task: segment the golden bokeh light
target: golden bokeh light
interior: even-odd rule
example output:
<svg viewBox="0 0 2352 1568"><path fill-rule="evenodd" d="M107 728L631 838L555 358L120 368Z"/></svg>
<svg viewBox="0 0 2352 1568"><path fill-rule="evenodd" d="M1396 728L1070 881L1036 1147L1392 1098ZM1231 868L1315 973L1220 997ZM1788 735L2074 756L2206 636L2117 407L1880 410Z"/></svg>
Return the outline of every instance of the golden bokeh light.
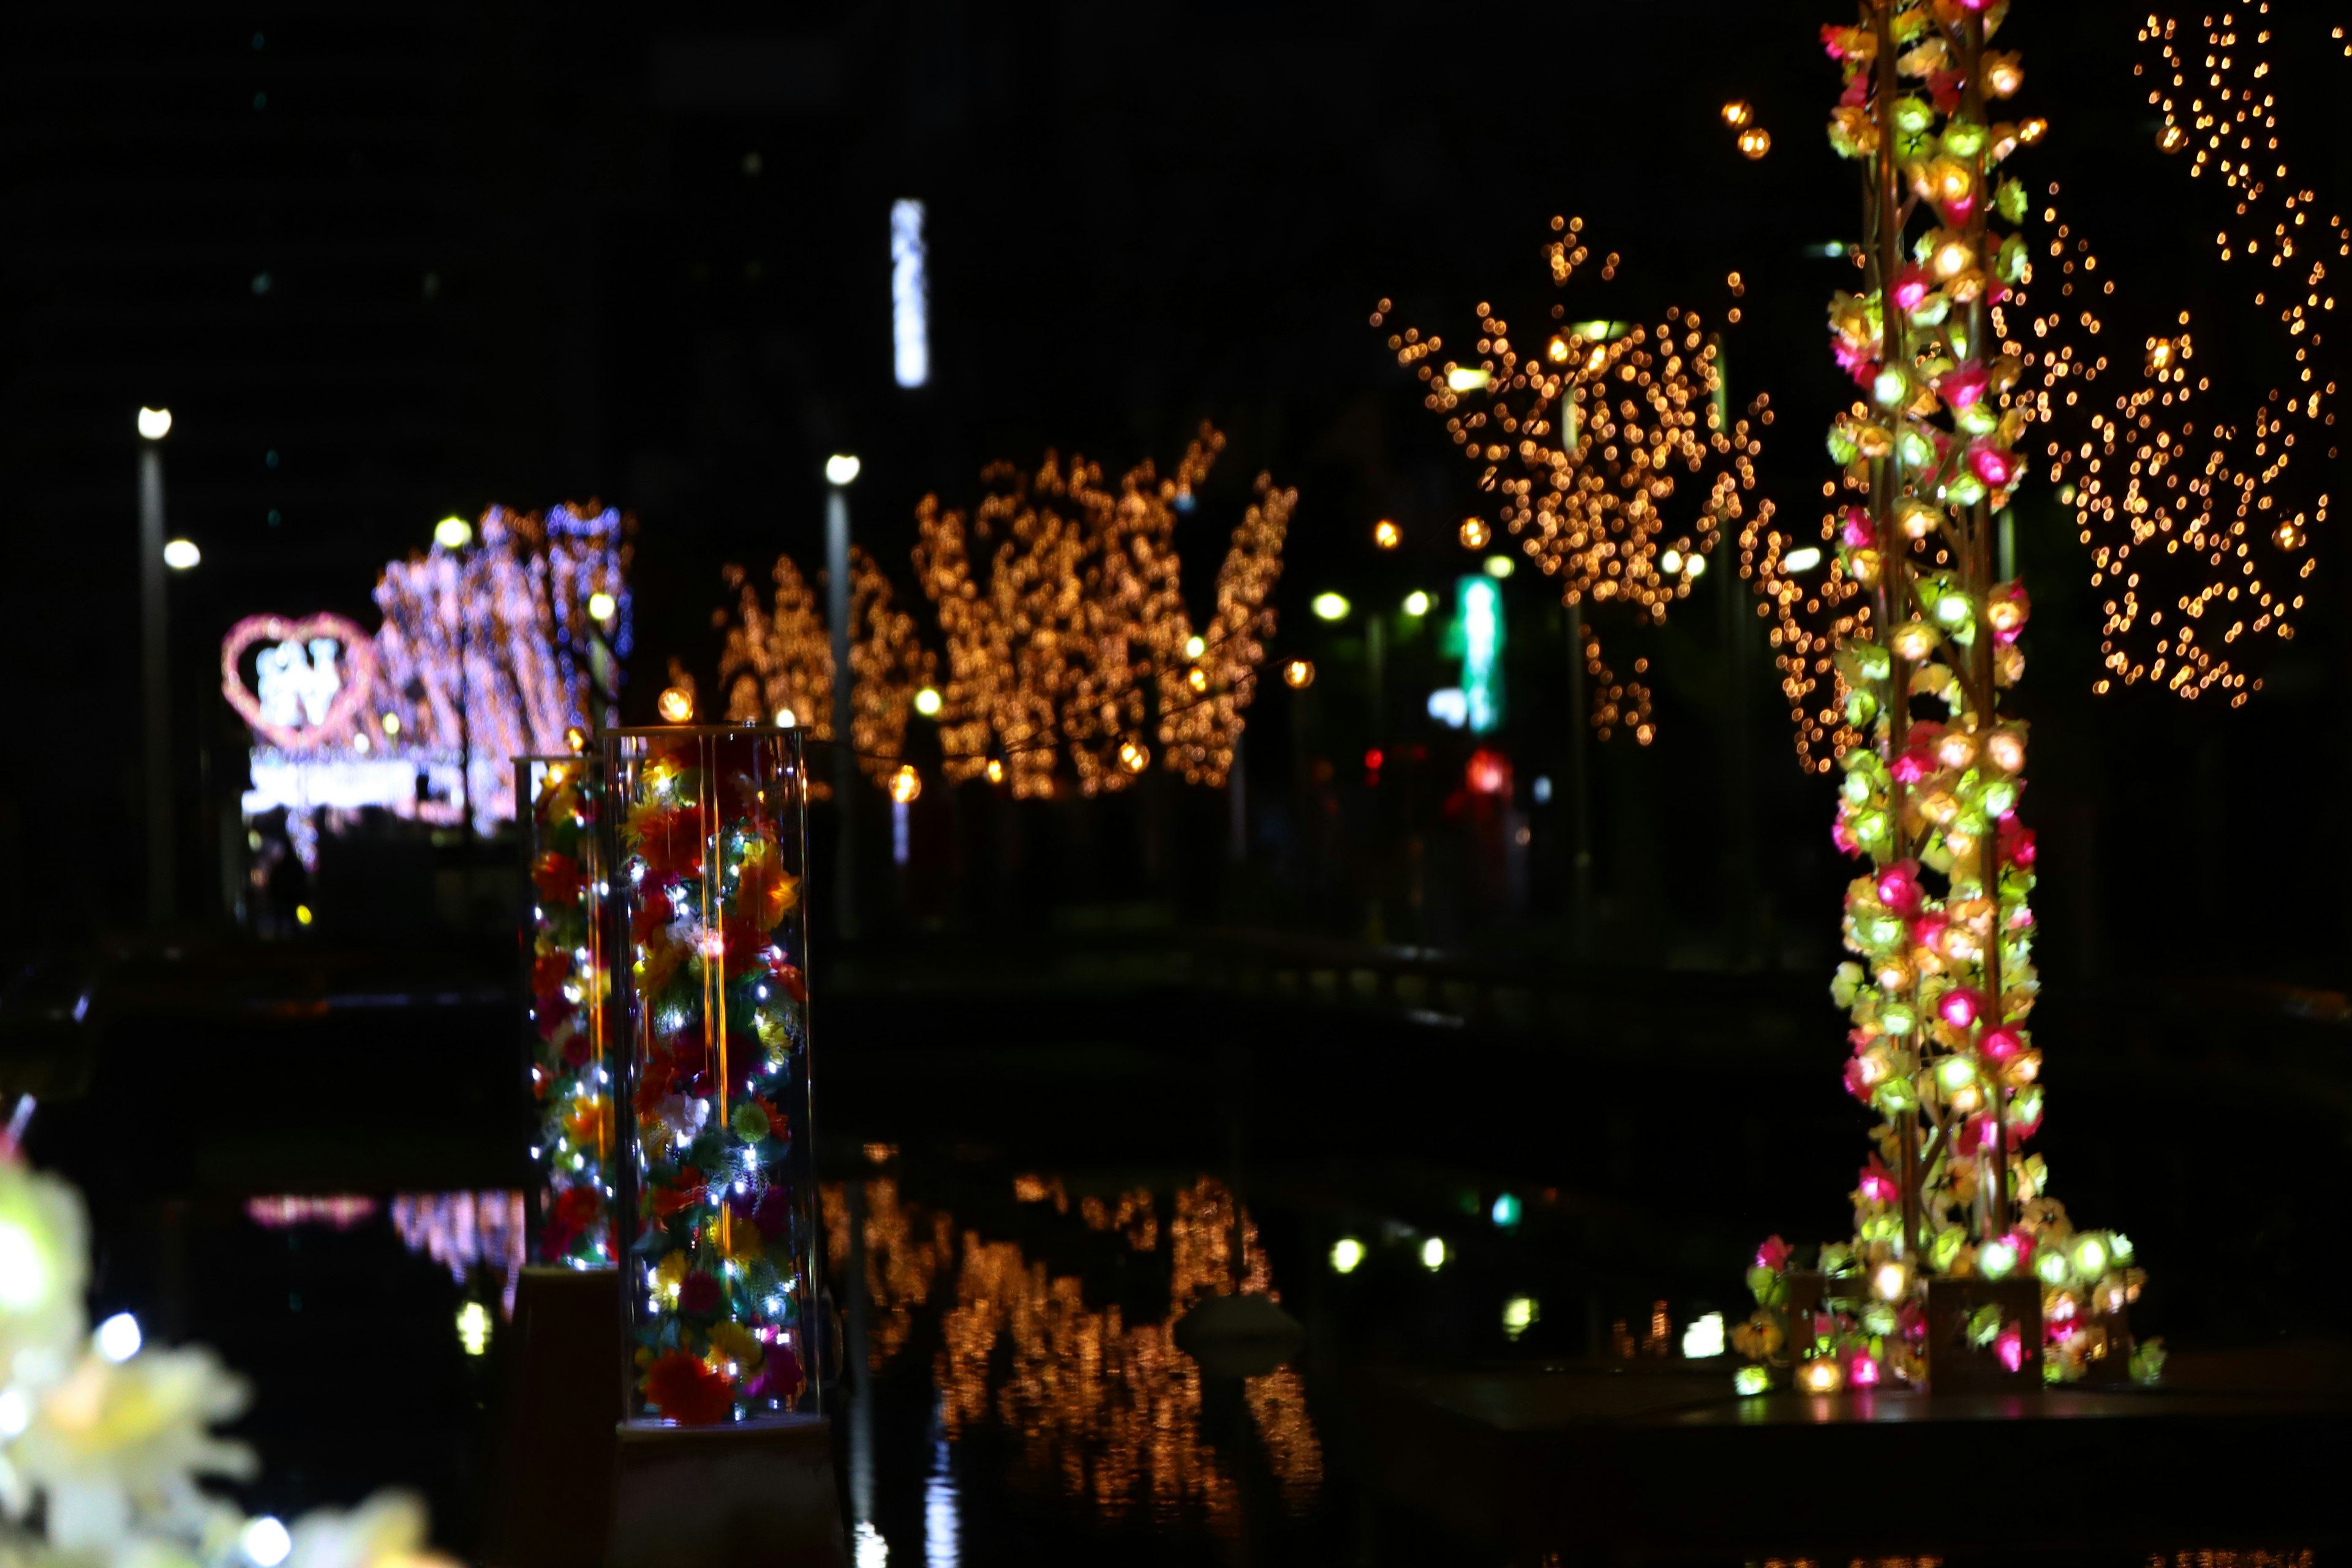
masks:
<svg viewBox="0 0 2352 1568"><path fill-rule="evenodd" d="M1567 320L1563 304L1550 309L1555 329L1521 351L1507 318L1481 301L1474 346L1491 379L1485 395L1473 402L1449 389L1432 369L1444 344L1440 335L1408 327L1388 336L1389 351L1428 386L1423 400L1473 466L1477 489L1494 499L1494 523L1474 515L1460 526L1464 547L1481 551L1507 530L1528 565L1554 579L1563 603L1629 611L1637 624L1659 625L1705 568L1666 571L1663 558L1700 559L1713 552L1726 527L1746 520L1762 427L1772 421L1769 398L1759 395L1737 417L1725 402L1718 339L1696 312L1668 306L1654 324ZM1623 730L1644 742L1654 734L1646 684L1613 675L1589 637L1586 663L1597 685L1590 717L1603 736ZM1590 268L1604 282L1615 278L1620 258L1592 255L1581 219L1555 216L1545 253L1552 284L1564 287ZM1699 492L1684 517L1674 514L1685 484ZM1385 325L1392 305L1382 300L1371 324Z"/></svg>

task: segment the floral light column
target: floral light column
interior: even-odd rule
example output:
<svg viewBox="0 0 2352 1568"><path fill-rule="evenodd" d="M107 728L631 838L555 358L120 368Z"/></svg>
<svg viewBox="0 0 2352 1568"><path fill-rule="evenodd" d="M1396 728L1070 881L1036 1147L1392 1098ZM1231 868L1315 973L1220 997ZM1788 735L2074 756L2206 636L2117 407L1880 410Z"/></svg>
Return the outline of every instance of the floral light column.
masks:
<svg viewBox="0 0 2352 1568"><path fill-rule="evenodd" d="M2020 818L2027 730L2000 710L2000 694L2021 679L2029 602L2022 584L1996 574L1996 519L2026 475L2018 447L2033 413L2015 389L2024 363L2001 308L2029 272L2026 240L2000 227L2025 218L2027 193L2001 166L2043 127L1995 118L2023 79L2018 56L1991 47L2007 0L1863 0L1857 24L1822 29L1846 83L1830 123L1832 143L1865 171L1862 292L1837 294L1829 312L1835 353L1864 395L1836 419L1828 442L1851 495L1838 543L1843 569L1874 601L1835 653L1850 723L1874 742L1847 751L1834 842L1870 868L1848 887L1843 934L1859 961L1841 964L1832 993L1851 1015L1848 1089L1884 1118L1853 1195L1856 1232L1801 1279L1779 1237L1766 1244L1750 1276L1761 1309L1738 1337L1751 1360L1790 1366L1805 1389L1928 1379L1932 1363L1986 1352L2010 1371L2070 1381L2102 1362L2151 1374L2161 1352L2134 1353L2122 1313L2143 1282L2125 1237L2076 1231L2047 1189L2042 1159L2025 1151L2044 1113L2030 1019L2039 988L2032 961L2034 836ZM1937 1281L2038 1280L2039 1324L2009 1296L1969 1306L1948 1344L1929 1335ZM1742 1386L1769 1387L1772 1373L1756 1366Z"/></svg>
<svg viewBox="0 0 2352 1568"><path fill-rule="evenodd" d="M611 1268L617 1260L612 1206L614 1081L608 1031L611 973L602 913L605 890L597 816L603 792L593 763L582 757L515 759L523 847L532 903L527 934L530 1058L527 1069L535 1185L526 1206L532 1263L578 1268Z"/></svg>
<svg viewBox="0 0 2352 1568"><path fill-rule="evenodd" d="M627 1266L634 1360L631 1413L671 1425L711 1425L813 1406L807 1371L817 1319L802 879L805 859L805 778L797 731L747 727L617 731L610 742L612 785L618 811L616 910L626 948L621 988L629 1038L634 1230Z"/></svg>

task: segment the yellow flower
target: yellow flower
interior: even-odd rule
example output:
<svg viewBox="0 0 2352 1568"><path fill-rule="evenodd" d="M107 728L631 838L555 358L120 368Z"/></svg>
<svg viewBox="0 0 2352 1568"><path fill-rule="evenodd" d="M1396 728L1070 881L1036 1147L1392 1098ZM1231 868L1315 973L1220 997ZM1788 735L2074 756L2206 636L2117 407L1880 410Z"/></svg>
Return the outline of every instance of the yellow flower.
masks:
<svg viewBox="0 0 2352 1568"><path fill-rule="evenodd" d="M55 1361L59 1372L71 1361L87 1330L81 1299L88 1274L87 1225L79 1194L55 1177L28 1171L12 1159L0 1159L0 1368L14 1367L24 1353L32 1351Z"/></svg>
<svg viewBox="0 0 2352 1568"><path fill-rule="evenodd" d="M742 1262L757 1261L762 1255L763 1240L756 1225L747 1218L734 1218L725 1229L725 1255L729 1259Z"/></svg>
<svg viewBox="0 0 2352 1568"><path fill-rule="evenodd" d="M667 1254L656 1268L656 1287L660 1293L673 1301L677 1298L685 1279L690 1270L690 1262L683 1251L674 1249Z"/></svg>
<svg viewBox="0 0 2352 1568"><path fill-rule="evenodd" d="M10 1456L23 1477L46 1495L49 1538L59 1547L86 1547L119 1541L142 1506L193 1496L197 1477L251 1478L256 1469L253 1455L242 1445L213 1437L211 1425L237 1417L247 1407L247 1387L207 1350L145 1351L119 1364L93 1353L43 1395Z"/></svg>
<svg viewBox="0 0 2352 1568"><path fill-rule="evenodd" d="M1733 1345L1738 1353L1751 1361L1765 1361L1778 1353L1785 1342L1785 1334L1779 1325L1760 1311L1748 1321L1737 1326L1732 1332Z"/></svg>
<svg viewBox="0 0 2352 1568"><path fill-rule="evenodd" d="M286 1561L288 1568L457 1568L454 1561L428 1549L426 1514L421 1501L404 1493L379 1493L348 1514L320 1509L296 1520L291 1530L291 1551Z"/></svg>
<svg viewBox="0 0 2352 1568"><path fill-rule="evenodd" d="M721 1322L710 1328L709 1339L719 1370L740 1381L756 1373L763 1364L764 1352L761 1343L751 1331L733 1322Z"/></svg>

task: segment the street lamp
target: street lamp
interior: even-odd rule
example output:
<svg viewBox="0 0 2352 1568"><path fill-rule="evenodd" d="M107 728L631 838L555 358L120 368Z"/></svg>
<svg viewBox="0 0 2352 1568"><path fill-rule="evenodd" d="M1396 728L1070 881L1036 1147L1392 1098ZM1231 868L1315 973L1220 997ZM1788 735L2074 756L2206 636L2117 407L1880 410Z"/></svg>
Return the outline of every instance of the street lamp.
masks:
<svg viewBox="0 0 2352 1568"><path fill-rule="evenodd" d="M148 910L151 921L160 924L169 919L176 904L173 834L173 799L166 632L165 569L182 563L172 559L165 535L162 442L173 426L169 408L141 406L135 424L142 443L140 452L140 570L148 866Z"/></svg>
<svg viewBox="0 0 2352 1568"><path fill-rule="evenodd" d="M826 496L827 605L834 678L832 682L833 783L837 836L835 881L836 926L844 938L856 935L856 921L852 847L856 761L853 751L853 681L849 636L850 606L849 518L845 491L863 468L858 457L837 452L825 460Z"/></svg>

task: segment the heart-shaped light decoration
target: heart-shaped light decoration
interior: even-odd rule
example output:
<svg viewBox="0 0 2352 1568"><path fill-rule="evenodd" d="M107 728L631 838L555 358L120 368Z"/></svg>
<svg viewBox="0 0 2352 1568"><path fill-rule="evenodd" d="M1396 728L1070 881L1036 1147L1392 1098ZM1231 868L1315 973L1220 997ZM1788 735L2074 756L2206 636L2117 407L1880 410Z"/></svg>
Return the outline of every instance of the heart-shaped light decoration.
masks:
<svg viewBox="0 0 2352 1568"><path fill-rule="evenodd" d="M340 616L321 613L298 619L268 615L249 616L231 628L222 647L223 693L257 735L285 750L309 750L343 734L372 692L376 670L373 639L354 623ZM247 686L240 673L242 656L257 643L271 644L262 653L262 693ZM335 658L325 658L317 645L329 640L336 645Z"/></svg>

